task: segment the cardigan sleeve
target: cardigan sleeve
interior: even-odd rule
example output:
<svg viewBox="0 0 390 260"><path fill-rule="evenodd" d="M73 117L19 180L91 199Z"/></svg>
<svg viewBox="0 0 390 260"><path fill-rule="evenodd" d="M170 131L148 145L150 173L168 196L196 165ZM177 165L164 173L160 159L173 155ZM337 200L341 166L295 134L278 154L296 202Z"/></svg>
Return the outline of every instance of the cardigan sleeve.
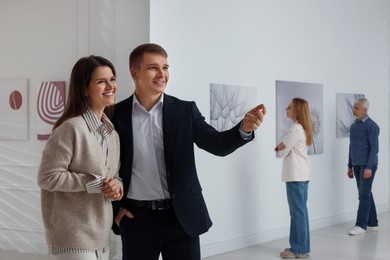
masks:
<svg viewBox="0 0 390 260"><path fill-rule="evenodd" d="M68 168L72 162L75 149L79 149L75 145L75 125L65 122L54 131L53 132L46 145L43 151L38 174L38 185L43 189L49 191L75 192L86 191L86 183L96 178L91 174L72 171Z"/></svg>

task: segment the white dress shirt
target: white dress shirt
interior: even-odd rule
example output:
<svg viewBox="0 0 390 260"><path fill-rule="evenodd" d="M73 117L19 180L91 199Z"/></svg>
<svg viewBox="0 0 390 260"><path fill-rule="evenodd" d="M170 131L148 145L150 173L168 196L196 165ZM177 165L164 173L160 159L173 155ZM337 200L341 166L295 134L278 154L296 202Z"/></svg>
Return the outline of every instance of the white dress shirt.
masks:
<svg viewBox="0 0 390 260"><path fill-rule="evenodd" d="M164 154L162 111L163 103L163 94L155 106L149 112L142 106L134 94L132 118L133 136L133 160L131 181L127 197L136 200L145 200L170 199L167 183L165 159Z"/></svg>

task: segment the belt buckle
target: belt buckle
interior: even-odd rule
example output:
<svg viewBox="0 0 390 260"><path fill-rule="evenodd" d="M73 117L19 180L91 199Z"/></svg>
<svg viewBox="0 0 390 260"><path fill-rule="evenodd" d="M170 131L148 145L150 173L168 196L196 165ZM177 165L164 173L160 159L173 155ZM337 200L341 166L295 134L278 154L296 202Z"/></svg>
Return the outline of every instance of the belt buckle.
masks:
<svg viewBox="0 0 390 260"><path fill-rule="evenodd" d="M151 200L151 208L152 210L156 210L156 205L157 207L156 202L154 199L152 202Z"/></svg>
<svg viewBox="0 0 390 260"><path fill-rule="evenodd" d="M155 200L153 201L152 202L152 210L157 210L159 211L164 210L170 207L168 205L164 200Z"/></svg>

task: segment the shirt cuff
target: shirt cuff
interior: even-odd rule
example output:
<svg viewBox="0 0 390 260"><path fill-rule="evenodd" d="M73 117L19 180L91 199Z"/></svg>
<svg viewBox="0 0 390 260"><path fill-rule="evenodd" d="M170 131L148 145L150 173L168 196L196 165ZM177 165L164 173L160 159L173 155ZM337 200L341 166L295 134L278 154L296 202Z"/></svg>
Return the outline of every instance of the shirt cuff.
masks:
<svg viewBox="0 0 390 260"><path fill-rule="evenodd" d="M101 193L102 185L103 187L103 182L105 177L101 176L98 176L94 175L96 178L97 179L87 182L85 186L88 193Z"/></svg>
<svg viewBox="0 0 390 260"><path fill-rule="evenodd" d="M254 132L247 133L240 128L239 131L242 138L247 141L248 140L252 140L252 133Z"/></svg>

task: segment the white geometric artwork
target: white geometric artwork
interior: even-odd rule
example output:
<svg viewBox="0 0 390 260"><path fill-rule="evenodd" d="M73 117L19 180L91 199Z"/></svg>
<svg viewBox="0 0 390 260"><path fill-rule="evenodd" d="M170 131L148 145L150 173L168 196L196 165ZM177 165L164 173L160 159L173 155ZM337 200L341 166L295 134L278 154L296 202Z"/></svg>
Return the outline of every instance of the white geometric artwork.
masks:
<svg viewBox="0 0 390 260"><path fill-rule="evenodd" d="M28 92L27 79L0 79L0 140L27 140L29 132L28 115Z"/></svg>
<svg viewBox="0 0 390 260"><path fill-rule="evenodd" d="M356 99L364 97L364 94L341 94L337 93L336 96L336 114L337 112L336 119L336 138L340 138L349 137L350 131L350 127L354 121L355 119L352 109Z"/></svg>
<svg viewBox="0 0 390 260"><path fill-rule="evenodd" d="M292 122L286 115L286 108L293 98L297 97L305 99L309 103L309 107L313 125L313 143L308 150L308 154L322 154L324 149L323 140L324 139L323 132L323 85L316 83L307 83L301 82L281 81L277 80L276 84L276 139L276 145L282 140L288 128L291 126Z"/></svg>
<svg viewBox="0 0 390 260"><path fill-rule="evenodd" d="M223 131L231 128L240 122L243 118L246 112L257 104L256 101L256 87L248 87L231 85L221 84L216 84L212 83L210 86L210 123L213 127L219 131Z"/></svg>

